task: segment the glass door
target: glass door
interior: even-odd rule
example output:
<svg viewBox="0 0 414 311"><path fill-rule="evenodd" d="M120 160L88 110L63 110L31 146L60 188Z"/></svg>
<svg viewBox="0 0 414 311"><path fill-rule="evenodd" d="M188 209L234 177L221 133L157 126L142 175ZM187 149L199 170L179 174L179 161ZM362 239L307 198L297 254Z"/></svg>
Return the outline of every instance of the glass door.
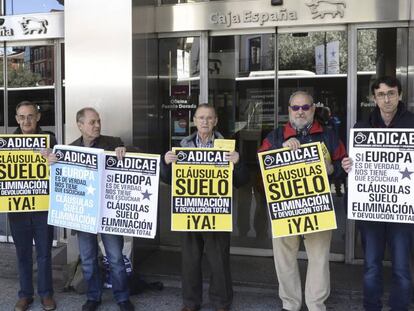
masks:
<svg viewBox="0 0 414 311"><path fill-rule="evenodd" d="M409 95L413 90L412 76L409 75L409 60L413 51L409 47L409 28L395 25L394 27L387 25L383 27L370 28L367 26L356 27L356 50L357 60L356 64L357 68L356 81L356 120L353 121L367 120L375 105L370 89L372 83L376 78L386 75L397 77L400 81L402 85L402 100L407 106L409 111L414 111L414 104ZM361 244L361 238L358 230L354 230L354 234L350 238L353 244L351 261L357 261L362 259L364 255Z"/></svg>
<svg viewBox="0 0 414 311"><path fill-rule="evenodd" d="M264 137L274 128L276 112L275 107L275 42L276 35L274 29L269 33L248 34L210 37L208 51L208 68L209 102L215 106L218 113L218 130L224 137L236 139L237 149L250 171L250 182L234 192L232 247L265 250L265 255L271 255L271 233L263 190L260 180L261 176L257 160L257 151Z"/></svg>
<svg viewBox="0 0 414 311"><path fill-rule="evenodd" d="M317 116L321 123L334 129L345 143L346 142L347 76L347 34L344 26L335 30L296 32L287 32L282 29L282 33L275 32L237 35L215 36L209 38L208 70L209 102L215 105L219 114L218 130L226 137L236 139L240 155L250 168L251 182L235 192L234 221L234 230L232 234L232 246L253 249L261 249L260 253L271 254L271 232L257 159L257 151L262 141L271 130L288 122L288 101L291 94L298 89L309 91L314 97L318 112ZM333 180L331 187L337 212L338 230L335 231L332 244L332 252L335 260L344 260L346 217L343 204L345 188L345 180Z"/></svg>
<svg viewBox="0 0 414 311"><path fill-rule="evenodd" d="M279 127L288 121L288 103L290 95L297 90L304 90L312 94L316 107L315 118L326 127L332 128L346 146L347 138L347 107L348 53L347 33L345 29L337 30L326 30L320 31L279 33L278 38L278 53L279 57L278 84L279 93L277 122ZM337 228L333 233L331 248L331 256L336 260L343 260L345 252L346 218L344 199L346 182L344 178L336 180L331 180L331 190L336 212Z"/></svg>
<svg viewBox="0 0 414 311"><path fill-rule="evenodd" d="M6 44L3 50L6 66L2 66L1 83L1 95L0 99L1 115L6 117L0 119L0 127L2 127L2 133L13 133L17 127L17 123L15 117L16 107L19 102L26 100L34 102L38 105L41 113L41 118L39 124L43 130L55 133L57 128L63 128L63 119L56 120L56 111L63 111L62 106L62 91L57 92L57 87L62 88L61 67L57 68L57 64L61 64L62 55L55 50L57 45L60 52L60 45L51 40L47 42L14 44ZM7 214L0 214L0 223L3 223L0 230L0 241L12 241L7 221ZM55 240L57 240L58 234L56 229Z"/></svg>
<svg viewBox="0 0 414 311"><path fill-rule="evenodd" d="M196 36L187 36L176 38L165 38L159 39L158 71L159 81L159 85L158 106L160 118L160 132L157 134L159 138L157 142L161 143L161 153L163 154L175 146L179 146L180 141L185 137L189 135L192 128L192 119L193 113L199 102L200 88L200 37ZM176 232L171 232L170 227L171 222L170 199L170 185L160 184L160 201L159 206L168 208L161 208L159 212L160 226L159 224L160 240L161 245L178 246L180 243L180 235Z"/></svg>

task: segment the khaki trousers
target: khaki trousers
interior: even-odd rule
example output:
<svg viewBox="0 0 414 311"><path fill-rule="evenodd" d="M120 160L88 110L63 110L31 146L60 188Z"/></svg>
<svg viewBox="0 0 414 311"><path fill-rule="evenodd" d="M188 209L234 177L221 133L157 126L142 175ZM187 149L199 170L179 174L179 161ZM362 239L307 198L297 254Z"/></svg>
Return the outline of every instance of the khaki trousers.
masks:
<svg viewBox="0 0 414 311"><path fill-rule="evenodd" d="M308 258L308 264L305 288L305 301L309 311L325 311L326 307L324 303L329 296L330 290L329 255L331 238L332 238L332 230L308 234L304 236L304 243ZM273 247L274 259L279 285L279 296L282 301L284 309L291 311L299 311L302 306L302 293L300 276L297 259L297 255L302 237L300 236L290 236L292 237L273 238Z"/></svg>

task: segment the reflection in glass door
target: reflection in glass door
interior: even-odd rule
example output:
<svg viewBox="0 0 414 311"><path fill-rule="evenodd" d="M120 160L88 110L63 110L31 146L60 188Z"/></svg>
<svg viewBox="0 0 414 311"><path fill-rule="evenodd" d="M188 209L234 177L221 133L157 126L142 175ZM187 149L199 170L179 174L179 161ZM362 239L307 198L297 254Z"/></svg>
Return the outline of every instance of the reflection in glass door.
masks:
<svg viewBox="0 0 414 311"><path fill-rule="evenodd" d="M209 102L215 106L218 113L218 130L227 138L237 139L237 147L242 159L247 165L251 174L250 182L234 191L232 247L257 248L269 250L271 248L270 229L263 190L260 180L260 173L256 157L258 148L263 138L274 128L275 122L274 84L275 61L275 33L257 34L209 37L209 52L208 56L209 64ZM268 250L267 254L272 254Z"/></svg>
<svg viewBox="0 0 414 311"><path fill-rule="evenodd" d="M62 121L56 122L55 117L55 113L57 106L61 104L61 98L56 97L56 86L61 86L61 81L55 81L56 77L60 75L61 70L56 71L56 59L55 46L52 42L51 44L41 44L37 45L31 44L18 46L7 44L3 51L1 60L5 59L7 65L3 67L3 60L2 62L0 80L1 87L0 102L1 111L0 116L5 116L5 118L0 117L0 123L1 133L13 133L17 127L17 123L15 117L15 110L18 103L25 100L33 101L38 105L41 116L39 124L43 130L55 132L56 126L62 126ZM0 241L12 241L8 225L6 214L0 214ZM55 232L55 240L57 237L57 232ZM3 77L7 77L5 82ZM60 106L60 112L63 108Z"/></svg>
<svg viewBox="0 0 414 311"><path fill-rule="evenodd" d="M189 135L192 128L192 118L194 110L198 105L200 90L200 38L191 36L189 37L159 39L159 56L158 60L159 76L159 115L161 116L160 129L159 135L162 148L161 152L164 153L172 147L179 146L180 141L185 137ZM160 221L160 240L162 245L179 245L180 241L180 235L176 232L171 232L170 227L171 214L169 208L161 208L159 217ZM160 196L160 206L170 206L170 187L161 183Z"/></svg>
<svg viewBox="0 0 414 311"><path fill-rule="evenodd" d="M232 246L252 248L271 249L270 228L266 206L256 154L264 137L275 127L284 125L288 120L288 101L291 94L298 89L309 91L314 97L318 112L318 120L326 126L333 127L344 142L346 141L347 71L347 37L345 31L322 31L318 32L270 34L254 34L209 37L209 102L216 106L219 118L218 129L226 137L236 139L242 159L247 163L251 176L250 183L235 192L234 217L234 230L232 236ZM335 258L342 261L345 250L345 231L346 217L343 207L343 198L345 190L345 180L334 180L332 184L332 192L336 206L338 228L333 235L332 252L340 255ZM279 94L275 99L276 89Z"/></svg>
<svg viewBox="0 0 414 311"><path fill-rule="evenodd" d="M290 95L297 90L306 90L313 96L316 107L315 118L326 127L332 128L346 145L347 139L346 127L347 123L347 82L348 52L347 35L345 31L318 31L316 32L284 33L278 35L279 70L278 75L279 92L278 101L278 126L284 125L288 120L288 103ZM340 254L336 260L342 260L345 253L345 241L346 219L344 200L346 182L345 178L337 180L331 180L331 190L335 206L338 229L333 231L331 254Z"/></svg>
<svg viewBox="0 0 414 311"><path fill-rule="evenodd" d="M13 132L17 125L15 118L15 108L18 103L24 100L34 101L38 106L41 113L40 125L42 129L54 132L55 122L55 74L54 45L43 45L39 46L11 46L6 48L7 70L7 90L8 114L8 132Z"/></svg>
<svg viewBox="0 0 414 311"><path fill-rule="evenodd" d="M408 90L414 86L408 84L408 75L409 71L408 60L408 52L412 53L408 47L409 29L402 27L395 27L393 28L366 28L357 30L357 78L356 115L357 121L364 120L368 120L370 114L376 106L370 91L371 85L375 79L381 76L386 75L397 77L401 81L402 87L402 102L408 103ZM354 259L358 260L364 257L361 245L361 238L358 231L355 231L354 242ZM408 109L413 111L414 107L408 105ZM387 259L390 257L386 254Z"/></svg>

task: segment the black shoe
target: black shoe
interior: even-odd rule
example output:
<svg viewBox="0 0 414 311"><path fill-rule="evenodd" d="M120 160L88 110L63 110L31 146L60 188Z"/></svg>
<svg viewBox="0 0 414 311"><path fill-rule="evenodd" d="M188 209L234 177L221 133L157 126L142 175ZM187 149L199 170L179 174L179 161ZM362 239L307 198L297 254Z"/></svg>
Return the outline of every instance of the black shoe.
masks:
<svg viewBox="0 0 414 311"><path fill-rule="evenodd" d="M97 309L101 302L100 301L88 300L87 300L85 304L82 307L82 311L93 311L97 310Z"/></svg>
<svg viewBox="0 0 414 311"><path fill-rule="evenodd" d="M118 303L119 309L121 311L135 311L135 307L134 306L131 302L130 300L128 300Z"/></svg>

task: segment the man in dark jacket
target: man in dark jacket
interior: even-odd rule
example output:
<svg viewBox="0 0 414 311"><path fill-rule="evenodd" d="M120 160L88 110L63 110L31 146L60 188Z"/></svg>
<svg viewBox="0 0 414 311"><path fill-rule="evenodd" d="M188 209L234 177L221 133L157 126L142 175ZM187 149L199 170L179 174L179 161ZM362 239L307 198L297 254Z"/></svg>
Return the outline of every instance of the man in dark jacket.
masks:
<svg viewBox="0 0 414 311"><path fill-rule="evenodd" d="M345 148L332 129L324 127L314 119L315 113L315 107L312 96L308 93L303 91L297 91L290 96L289 103L289 121L285 126L275 129L265 139L259 151L264 151L286 147L295 150L302 144L316 142L323 142L329 151L331 161L325 160L327 172L330 177L338 177L342 174L341 163L342 158L346 156ZM308 309L314 311L326 311L325 300L329 297L330 291L329 256L332 230L305 234L303 238L308 258L308 266L305 290L305 298ZM297 254L300 246L301 236L273 238L273 249L275 266L279 283L279 295L283 305L283 310L298 311L302 309L302 294L300 276L297 260Z"/></svg>
<svg viewBox="0 0 414 311"><path fill-rule="evenodd" d="M414 226L410 224L372 221L358 221L358 226L361 233L362 243L365 255L364 266L364 309L371 311L382 311L382 304L381 299L383 291L382 262L384 258L385 247L388 242L391 254L392 268L392 285L389 300L389 307L393 310L404 311L409 310L412 292L412 286L410 272L410 254L412 233ZM376 105L368 120L359 122L353 127L358 128L414 128L414 115L408 111L401 101L401 85L398 79L386 76L378 79L372 84L371 89ZM342 166L347 173L352 169L353 163L352 159L348 157L343 159Z"/></svg>
<svg viewBox="0 0 414 311"><path fill-rule="evenodd" d="M15 306L15 311L24 311L28 309L33 301L34 290L33 287L33 259L32 261L33 240L35 241L36 255L38 268L37 287L38 293L41 298L42 305L44 310L56 310L56 304L53 298L52 268L51 251L53 239L53 226L47 225L48 211L41 211L39 212L9 213L8 216L11 232L16 249L20 282L19 299ZM56 139L54 135L43 131L38 125L41 115L36 104L29 101L23 101L18 104L16 108L16 120L19 125L14 134L28 135L29 134L45 134L49 135L51 148L56 144Z"/></svg>
<svg viewBox="0 0 414 311"><path fill-rule="evenodd" d="M232 283L230 269L230 232L184 232L182 236L182 284L183 300L184 306L181 311L195 311L200 309L202 300L202 275L201 267L203 252L205 250L207 259L210 265L211 273L209 294L210 292L210 299L217 311L226 311L230 308L233 297ZM220 133L214 130L218 120L214 106L207 104L202 104L197 107L194 117L194 123L198 131L185 138L181 142L181 147L210 148L214 147L214 139L223 137ZM234 169L233 176L235 187L248 182L248 174L247 170L239 161L239 156L238 152L234 151L228 153L228 159L235 164ZM161 177L164 182L171 183L171 163L177 161L177 156L172 151L168 151L165 155L161 170Z"/></svg>
<svg viewBox="0 0 414 311"><path fill-rule="evenodd" d="M88 286L87 293L87 301L82 307L82 311L92 311L96 310L101 302L102 290L102 283L101 276L98 264L98 246L97 235L92 233L77 231L79 245L79 249L83 273ZM127 281L127 276L122 252L124 241L122 236L101 233L101 237L110 266L110 270L112 283L112 289L114 297L121 311L133 311L134 307L129 298L129 293ZM101 122L99 114L95 109L86 107L77 112L76 121L82 136L70 144L76 146L81 146L93 148L100 148L111 151L115 151L119 159L125 156L126 150L122 141L119 137L105 136L101 134Z"/></svg>

